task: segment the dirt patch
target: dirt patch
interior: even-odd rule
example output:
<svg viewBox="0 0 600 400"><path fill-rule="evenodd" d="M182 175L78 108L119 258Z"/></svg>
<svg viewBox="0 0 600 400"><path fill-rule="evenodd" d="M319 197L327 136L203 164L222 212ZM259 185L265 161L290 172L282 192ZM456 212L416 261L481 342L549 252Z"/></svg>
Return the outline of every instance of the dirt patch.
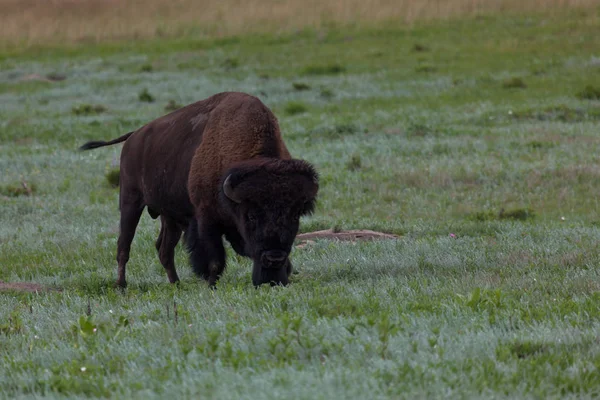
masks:
<svg viewBox="0 0 600 400"><path fill-rule="evenodd" d="M5 291L13 291L30 292L34 293L39 292L44 292L46 291L57 290L43 285L29 282L16 282L12 283L0 281L0 292Z"/></svg>
<svg viewBox="0 0 600 400"><path fill-rule="evenodd" d="M391 234L369 230L358 230L336 231L331 229L327 230L324 230L300 234L296 238L300 243L295 247L302 248L309 244L314 243L314 240L320 239L344 241L350 241L354 242L358 241L379 240L384 240L399 239L398 235Z"/></svg>
<svg viewBox="0 0 600 400"><path fill-rule="evenodd" d="M67 78L64 75L55 73L51 73L45 76L44 76L37 74L29 74L24 76L19 80L24 81L30 81L53 82L57 82L65 80Z"/></svg>

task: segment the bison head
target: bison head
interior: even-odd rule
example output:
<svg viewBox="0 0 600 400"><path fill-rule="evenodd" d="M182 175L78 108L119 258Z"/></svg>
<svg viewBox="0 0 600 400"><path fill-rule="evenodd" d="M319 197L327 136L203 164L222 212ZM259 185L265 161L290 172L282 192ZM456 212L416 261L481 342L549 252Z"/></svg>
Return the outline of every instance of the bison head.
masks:
<svg viewBox="0 0 600 400"><path fill-rule="evenodd" d="M318 175L309 163L301 160L256 159L237 164L224 175L222 182L222 198L243 240L243 253L254 260L253 283L259 285L263 283L286 284L292 268L288 258L298 231L300 217L313 211L318 188Z"/></svg>

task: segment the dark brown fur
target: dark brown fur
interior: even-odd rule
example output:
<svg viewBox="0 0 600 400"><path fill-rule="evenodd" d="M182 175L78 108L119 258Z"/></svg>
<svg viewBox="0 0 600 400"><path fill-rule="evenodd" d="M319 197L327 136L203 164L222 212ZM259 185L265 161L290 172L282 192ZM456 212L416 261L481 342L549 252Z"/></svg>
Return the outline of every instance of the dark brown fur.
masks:
<svg viewBox="0 0 600 400"><path fill-rule="evenodd" d="M259 99L243 93L225 92L192 104L155 120L134 132L108 142L90 142L82 146L83 151L125 141L121 154L120 175L120 203L121 219L117 253L119 286L126 286L125 271L131 245L139 219L145 206L153 218L161 217L161 230L155 245L170 282L179 281L174 264L174 249L184 230L188 250L194 271L214 286L226 266L222 235L226 237L236 252L252 258L254 262L252 278L255 285L263 283L287 284L292 267L288 257L297 230L299 216L312 212L318 188L317 175L313 167L305 161L292 159L282 139L276 117ZM223 188L227 180L229 192Z"/></svg>

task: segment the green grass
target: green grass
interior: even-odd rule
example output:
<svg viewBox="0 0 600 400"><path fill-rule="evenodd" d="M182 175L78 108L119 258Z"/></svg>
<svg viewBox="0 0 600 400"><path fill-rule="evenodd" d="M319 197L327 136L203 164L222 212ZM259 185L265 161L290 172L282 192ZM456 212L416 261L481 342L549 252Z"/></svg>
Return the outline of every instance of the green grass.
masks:
<svg viewBox="0 0 600 400"><path fill-rule="evenodd" d="M594 96L600 77L597 24L582 22L579 13L559 17L489 17L401 29L306 32L284 36L267 35L199 43L191 39L5 52L0 57L0 282L35 282L61 290L36 293L0 292L0 397L249 398L584 398L600 393L600 278L599 274L600 194L600 103ZM292 252L297 271L289 288L251 287L250 262L228 251L229 265L215 292L193 277L182 248L175 254L181 285L169 285L154 248L159 225L144 214L133 245L126 292L114 289L119 190L114 189L120 146L81 153L76 149L87 140L110 140L171 110L223 90L245 91L259 96L278 116L286 143L293 155L314 162L322 177L316 215L303 219L301 230L366 228L401 234L400 240L352 244L320 241ZM66 79L53 82L22 80L23 75L62 75ZM141 93L148 93L154 101L143 101Z"/></svg>

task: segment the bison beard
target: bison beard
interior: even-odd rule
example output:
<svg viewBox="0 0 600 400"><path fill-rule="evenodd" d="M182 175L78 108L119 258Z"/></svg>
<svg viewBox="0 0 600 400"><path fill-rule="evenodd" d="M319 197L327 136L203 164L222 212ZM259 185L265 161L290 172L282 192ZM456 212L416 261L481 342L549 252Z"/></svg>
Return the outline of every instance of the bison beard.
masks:
<svg viewBox="0 0 600 400"><path fill-rule="evenodd" d="M318 177L313 167L307 161L292 159L281 137L277 121L269 109L256 98L242 93L227 92L219 94L185 107L151 122L138 130L107 142L100 141L88 142L80 148L86 150L125 142L121 155L119 204L121 213L120 230L117 248L118 276L117 285L126 286L125 270L136 228L144 207L153 219L160 216L161 228L155 247L171 283L179 281L174 262L174 249L184 231L184 240L194 272L214 286L224 271L226 262L223 236L229 241L236 252L253 260L252 282L256 285L265 283L287 285L292 268L289 256L298 228L298 217L312 212L318 188Z"/></svg>

